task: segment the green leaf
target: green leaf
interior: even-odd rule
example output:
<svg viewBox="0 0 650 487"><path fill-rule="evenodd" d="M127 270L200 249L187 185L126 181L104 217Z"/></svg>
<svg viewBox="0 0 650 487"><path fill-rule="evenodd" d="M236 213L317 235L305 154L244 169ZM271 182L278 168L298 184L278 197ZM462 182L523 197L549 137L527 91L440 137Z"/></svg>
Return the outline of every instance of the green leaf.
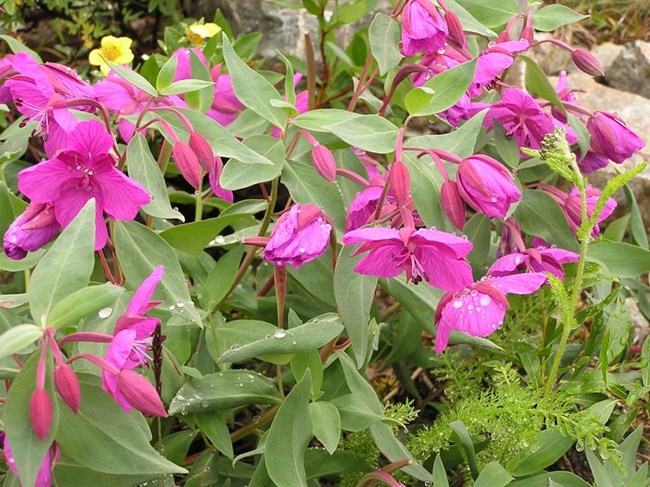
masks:
<svg viewBox="0 0 650 487"><path fill-rule="evenodd" d="M550 244L554 244L561 248L576 252L578 251L578 244L567 222L564 214L555 200L550 196L540 191L525 189L515 212L514 216L520 224L523 231L528 234L541 237Z"/></svg>
<svg viewBox="0 0 650 487"><path fill-rule="evenodd" d="M157 475L179 473L188 473L185 469L174 464L163 458L153 448L136 418L142 416L136 410L130 415L126 414L118 404L99 387L81 382L81 408L76 414L65 405L60 407L60 427L55 439L62 451L80 464L100 472L123 475Z"/></svg>
<svg viewBox="0 0 650 487"><path fill-rule="evenodd" d="M224 417L214 413L212 414L198 414L194 417L198 426L207 437L216 449L222 453L228 458L232 460L234 457L233 447L228 428Z"/></svg>
<svg viewBox="0 0 650 487"><path fill-rule="evenodd" d="M415 87L406 94L404 101L404 105L409 113L412 115L419 114L429 103L432 99L435 93L433 89L426 87Z"/></svg>
<svg viewBox="0 0 650 487"><path fill-rule="evenodd" d="M41 56L33 50L23 44L15 38L8 35L0 35L0 39L4 40L8 44L13 53L25 52L35 59L39 64L43 62Z"/></svg>
<svg viewBox="0 0 650 487"><path fill-rule="evenodd" d="M175 95L197 91L206 88L214 86L214 82L197 79L185 79L174 82L164 89L160 91L160 94L166 96Z"/></svg>
<svg viewBox="0 0 650 487"><path fill-rule="evenodd" d="M533 23L533 27L537 30L545 32L550 32L562 26L572 24L580 21L589 17L588 15L582 15L561 4L554 4L545 6L538 10L534 11L532 15Z"/></svg>
<svg viewBox="0 0 650 487"><path fill-rule="evenodd" d="M591 485L573 473L561 471L555 471L551 472L546 472L509 483L507 487L549 487L549 480L558 483L564 487L591 487Z"/></svg>
<svg viewBox="0 0 650 487"><path fill-rule="evenodd" d="M219 259L211 271L201 289L201 293L203 301L208 309L211 309L225 297L227 292L234 281L239 267L244 248L242 245L238 245L229 251Z"/></svg>
<svg viewBox="0 0 650 487"><path fill-rule="evenodd" d="M382 453L392 462L409 459L414 463L405 467L401 470L415 478L426 482L431 482L433 478L431 473L421 466L407 449L395 436L391 427L384 423L379 422L369 426L370 433L375 443Z"/></svg>
<svg viewBox="0 0 650 487"><path fill-rule="evenodd" d="M489 39L495 39L498 35L493 31L486 27L474 17L464 8L455 1L457 0L447 0L445 2L450 10L457 14L460 19L464 31L478 34Z"/></svg>
<svg viewBox="0 0 650 487"><path fill-rule="evenodd" d="M401 35L399 26L397 22L386 14L379 12L375 16L370 25L368 34L371 51L379 66L381 77L385 74L399 63L403 57L399 49L399 43Z"/></svg>
<svg viewBox="0 0 650 487"><path fill-rule="evenodd" d="M468 431L462 421L458 420L449 424L449 426L453 432L452 436L457 443L461 448L461 452L471 471L473 478L478 478L479 474L476 458L475 448Z"/></svg>
<svg viewBox="0 0 650 487"><path fill-rule="evenodd" d="M504 487L510 483L513 479L512 475L506 471L498 462L489 462L483 469L473 485L476 487Z"/></svg>
<svg viewBox="0 0 650 487"><path fill-rule="evenodd" d="M369 411L380 417L383 417L383 407L375 391L369 383L366 378L362 376L356 368L351 358L345 353L341 351L336 351L335 353L341 364L348 387L353 395L362 402Z"/></svg>
<svg viewBox="0 0 650 487"><path fill-rule="evenodd" d="M504 25L515 15L521 12L514 0L487 1L483 0L455 0L462 6L475 18L484 25L490 28L497 27Z"/></svg>
<svg viewBox="0 0 650 487"><path fill-rule="evenodd" d="M433 485L436 487L449 487L449 484L444 465L441 458L441 454L437 454L434 462L433 473Z"/></svg>
<svg viewBox="0 0 650 487"><path fill-rule="evenodd" d="M272 481L277 485L285 487L307 487L307 483L304 459L307 448L312 436L312 423L309 412L309 402L311 390L311 372L307 372L287 396L281 405L268 432L265 453L265 461L268 474Z"/></svg>
<svg viewBox="0 0 650 487"><path fill-rule="evenodd" d="M157 90L161 91L170 86L172 83L177 70L178 56L171 56L165 63L162 67L158 73L156 80L156 86Z"/></svg>
<svg viewBox="0 0 650 487"><path fill-rule="evenodd" d="M394 151L397 143L398 128L392 123L386 119L377 115L361 115L357 114L355 117L332 124L328 124L322 128L335 135L347 143L362 150L382 154L386 154Z"/></svg>
<svg viewBox="0 0 650 487"><path fill-rule="evenodd" d="M135 485L140 485L153 478L153 475L118 475L111 473L102 473L82 465L75 461L63 453L54 468L53 474L55 485L70 487L86 487L90 485L94 487L132 487Z"/></svg>
<svg viewBox="0 0 650 487"><path fill-rule="evenodd" d="M461 126L448 134L440 135L428 135L420 136L409 139L405 142L405 147L417 147L431 149L439 149L446 150L455 154L462 158L466 158L474 154L476 142L483 129L482 123L488 110L484 110L475 115Z"/></svg>
<svg viewBox="0 0 650 487"><path fill-rule="evenodd" d="M452 225L444 213L441 204L439 195L443 180L435 164L431 158L427 156L418 159L406 152L403 156L403 161L407 166L411 179L411 191L415 205L420 216L427 226L431 227L435 227L443 231L452 231Z"/></svg>
<svg viewBox="0 0 650 487"><path fill-rule="evenodd" d="M202 113L206 113L212 106L215 95L215 85L208 69L194 51L190 49L190 65L192 78L196 80L201 80L208 83L205 87L197 91L193 91L186 94L184 98L189 107ZM206 54L204 48L204 54Z"/></svg>
<svg viewBox="0 0 650 487"><path fill-rule="evenodd" d="M628 208L630 209L631 224L630 228L632 240L640 247L644 249L648 249L649 245L645 226L634 193L628 183L623 187L625 194Z"/></svg>
<svg viewBox="0 0 650 487"><path fill-rule="evenodd" d="M323 445L327 451L331 454L335 452L340 439L341 429L341 419L337 408L332 403L324 401L309 403L309 412L313 427L313 432L316 437Z"/></svg>
<svg viewBox="0 0 650 487"><path fill-rule="evenodd" d="M540 432L537 436L537 442L536 449L529 451L522 451L511 460L507 466L509 471L513 476L518 477L530 475L534 474L555 463L574 443L574 439L564 435L557 427Z"/></svg>
<svg viewBox="0 0 650 487"><path fill-rule="evenodd" d="M313 319L302 325L287 330L279 329L259 340L237 346L237 343L219 357L218 363L233 362L241 362L256 357L280 354L285 355L306 352L320 347L339 335L344 330L340 317L332 312Z"/></svg>
<svg viewBox="0 0 650 487"><path fill-rule="evenodd" d="M282 98L276 89L261 75L244 63L237 55L233 49L227 37L223 35L223 52L225 61L232 80L232 86L237 97L243 104L274 125L283 129L287 120L287 115L285 111L281 109L272 107L269 101L273 99L282 100Z"/></svg>
<svg viewBox="0 0 650 487"><path fill-rule="evenodd" d="M43 330L40 328L32 324L21 324L12 327L0 335L0 359L2 359L18 353L33 343L38 339L43 336Z"/></svg>
<svg viewBox="0 0 650 487"><path fill-rule="evenodd" d="M547 76L533 59L523 55L519 55L518 58L524 61L526 65L526 88L531 94L536 95L548 101L560 110L565 111L564 106L555 89L550 83Z"/></svg>
<svg viewBox="0 0 650 487"><path fill-rule="evenodd" d="M33 271L29 293L31 313L36 323L45 324L47 320L47 316L56 303L65 297L87 285L94 266L95 218L95 201L91 198L66 229L61 234Z"/></svg>
<svg viewBox="0 0 650 487"><path fill-rule="evenodd" d="M40 353L33 353L12 383L3 408L3 422L6 434L11 448L22 485L35 485L35 481L42 462L59 428L59 408L54 393L51 379L52 363L51 357L47 359L46 388L52 402L53 410L50 434L41 442L34 432L28 412L31 397L36 387L36 370L40 357Z"/></svg>
<svg viewBox="0 0 650 487"><path fill-rule="evenodd" d="M445 71L435 76L424 84L423 87L433 90L434 94L426 106L415 113L410 114L417 116L424 116L442 112L453 106L465 93L471 84L475 74L477 59L463 63L451 69Z"/></svg>
<svg viewBox="0 0 650 487"><path fill-rule="evenodd" d="M158 265L165 265L165 270L161 281L157 286L154 296L154 300L161 300L167 305L167 309L175 315L189 322L202 326L201 318L195 308L190 296L182 269L174 252L167 242L150 229L136 222L116 221L114 229L114 235L117 254L128 283L132 289L137 288L151 273Z"/></svg>
<svg viewBox="0 0 650 487"><path fill-rule="evenodd" d="M370 311L378 281L377 277L362 275L354 271L355 266L362 256L351 257L356 247L344 246L339 254L334 275L334 289L337 307L349 338L358 367L362 366L365 361L368 347Z"/></svg>
<svg viewBox="0 0 650 487"><path fill-rule="evenodd" d="M505 163L511 168L515 168L519 165L520 159L520 150L518 144L515 139L507 137L506 131L501 124L495 120L493 125L494 133L494 143L497 151Z"/></svg>
<svg viewBox="0 0 650 487"><path fill-rule="evenodd" d="M230 159L225 165L219 180L221 186L225 189L232 190L236 190L249 187L259 183L271 181L280 175L285 162L285 150L284 145L281 140L267 135L259 135L247 138L244 142L248 147L272 161L272 165L251 164L246 162L242 162L236 159Z"/></svg>
<svg viewBox="0 0 650 487"><path fill-rule="evenodd" d="M171 402L169 409L169 414L179 414L184 415L194 413L202 414L210 412L221 411L253 404L273 404L279 402L278 392L273 382L269 379L256 372L245 370L228 370L206 375L200 379L192 379L181 387Z"/></svg>
<svg viewBox="0 0 650 487"><path fill-rule="evenodd" d="M359 115L357 114L346 110L338 109L317 109L299 115L291 120L292 124L310 131L311 132L328 132L326 126L340 122L354 119Z"/></svg>
<svg viewBox="0 0 650 487"><path fill-rule="evenodd" d="M74 326L83 318L93 313L98 312L114 303L125 290L121 287L116 286L109 283L102 284L104 285L93 286L81 289L65 297L54 306L47 319L48 326L59 329L65 326Z"/></svg>
<svg viewBox="0 0 650 487"><path fill-rule="evenodd" d="M149 215L158 218L163 218L178 219L185 222L184 216L178 210L172 209L170 203L164 178L158 165L152 154L145 138L141 134L136 133L127 146L126 155L126 161L129 176L143 185L149 193L152 201L141 209Z"/></svg>
<svg viewBox="0 0 650 487"><path fill-rule="evenodd" d="M616 485L607 472L604 466L591 449L586 449L585 453L592 473L595 481L595 484L599 487L617 487Z"/></svg>
<svg viewBox="0 0 650 487"><path fill-rule="evenodd" d="M132 85L155 98L158 94L155 88L141 75L134 71L106 61L109 67L120 77Z"/></svg>
<svg viewBox="0 0 650 487"><path fill-rule="evenodd" d="M588 260L601 264L610 275L622 278L635 278L644 273L650 271L650 251L631 244L620 242L608 242L604 241L591 244L588 248Z"/></svg>
<svg viewBox="0 0 650 487"><path fill-rule="evenodd" d="M468 255L468 259L472 267L475 271L480 271L488 256L490 250L491 240L490 220L484 215L477 213L467 222L463 230L468 239L473 245L472 252Z"/></svg>

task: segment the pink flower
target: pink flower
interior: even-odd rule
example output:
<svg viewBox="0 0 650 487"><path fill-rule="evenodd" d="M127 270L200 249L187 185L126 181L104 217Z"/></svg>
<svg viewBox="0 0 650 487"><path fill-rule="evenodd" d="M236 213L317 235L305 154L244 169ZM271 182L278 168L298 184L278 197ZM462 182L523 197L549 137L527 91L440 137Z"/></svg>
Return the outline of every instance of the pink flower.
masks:
<svg viewBox="0 0 650 487"><path fill-rule="evenodd" d="M174 77L174 81L184 80L192 78L191 63L191 53L197 56L200 62L207 68L209 67L208 61L202 51L197 48L180 48L172 53L171 57L176 57L177 61L176 71Z"/></svg>
<svg viewBox="0 0 650 487"><path fill-rule="evenodd" d="M214 157L214 166L212 170L208 172L209 183L214 194L218 197L232 204L234 200L234 195L232 191L224 189L220 185L219 179L223 171L223 163L220 157Z"/></svg>
<svg viewBox="0 0 650 487"><path fill-rule="evenodd" d="M158 283L162 278L164 267L159 266L147 277L136 291L127 308L125 314L117 320L113 338L110 342L103 359L118 372L103 369L102 374L103 389L113 396L116 401L127 413L131 408L131 402L122 394L118 385L119 377L119 372L132 369L146 364L150 359L146 352L151 348L152 335L161 319L143 316L149 311L160 303L150 301Z"/></svg>
<svg viewBox="0 0 650 487"><path fill-rule="evenodd" d="M593 151L606 157L617 163L622 163L636 152L643 148L645 144L640 137L626 126L622 119L611 113L597 111L587 120L587 127L591 135L591 147Z"/></svg>
<svg viewBox="0 0 650 487"><path fill-rule="evenodd" d="M67 134L75 128L78 123L77 118L71 113L66 105L67 101L77 98L94 98L92 88L85 83L73 69L54 63L38 64L28 53L20 52L15 55L12 66L18 74L7 80L5 86L11 93L17 110L31 120L38 122L39 126L38 132L44 136L46 153L51 156L58 150L66 145ZM78 109L89 110L81 105Z"/></svg>
<svg viewBox="0 0 650 487"><path fill-rule="evenodd" d="M402 51L405 56L411 56L415 55L421 51L429 52L433 52L442 48L449 33L447 24L442 16L434 5L430 0L409 0L402 12Z"/></svg>
<svg viewBox="0 0 650 487"><path fill-rule="evenodd" d="M501 124L507 131L507 136L515 139L520 147L539 149L541 141L545 135L554 131L555 126L550 115L542 109L530 95L516 88L508 88L503 92L501 101L492 105L485 118L483 123L485 127L491 128L495 120Z"/></svg>
<svg viewBox="0 0 650 487"><path fill-rule="evenodd" d="M43 204L31 203L27 208L9 227L4 236L4 244L3 246L5 254L12 259L17 260L23 259L29 251L33 252L41 248L55 237L60 229L60 225L56 222L54 207L50 204Z"/></svg>
<svg viewBox="0 0 650 487"><path fill-rule="evenodd" d="M440 301L436 310L437 331L435 341L436 354L441 354L447 347L451 330L461 331L473 336L484 337L496 331L503 322L506 310L510 306L505 295L511 293L524 295L533 293L541 287L547 279L545 274L533 272L500 277L493 277L489 276L459 291L445 294Z"/></svg>
<svg viewBox="0 0 650 487"><path fill-rule="evenodd" d="M559 202L566 216L570 227L575 233L582 222L582 218L580 196L578 188L574 187L569 194L565 195L565 198ZM591 235L596 236L600 234L600 230L598 224L603 221L611 215L617 206L616 202L613 198L609 198L597 220ZM587 203L587 215L590 219L593 214L596 204L602 192L588 184L586 189Z"/></svg>
<svg viewBox="0 0 650 487"><path fill-rule="evenodd" d="M527 41L515 41L501 42L489 47L481 52L477 59L476 69L473 81L469 91L471 98L481 94L482 88L486 87L490 88L502 72L511 67L514 61L514 56L519 53L528 49L529 45Z"/></svg>
<svg viewBox="0 0 650 487"><path fill-rule="evenodd" d="M521 193L515 184L512 175L502 164L488 156L479 154L463 160L459 165L457 175L458 191L467 204L477 211L491 217L501 218L505 217L511 205L521 198Z"/></svg>
<svg viewBox="0 0 650 487"><path fill-rule="evenodd" d="M423 280L438 288L448 291L461 289L473 281L471 268L465 257L472 251L472 244L465 239L443 232L432 229L423 229L405 228L399 229L374 227L354 230L346 233L341 241L346 245L363 243L354 254L369 253L356 264L355 271L361 274L374 275L385 278L394 278L405 272L408 280L416 284Z"/></svg>
<svg viewBox="0 0 650 487"><path fill-rule="evenodd" d="M238 100L233 90L230 75L221 73L221 64L214 66L210 72L212 80L215 82L215 93L212 105L206 114L222 125L226 126L233 122L236 118L238 113L244 109L244 105Z"/></svg>
<svg viewBox="0 0 650 487"><path fill-rule="evenodd" d="M325 221L323 212L314 205L293 205L289 211L285 213L277 220L264 251L264 259L272 262L277 265L284 265L289 264L298 269L303 264L315 259L326 252L330 239L331 225Z"/></svg>
<svg viewBox="0 0 650 487"><path fill-rule="evenodd" d="M539 246L536 248L523 249L523 251L510 253L500 258L492 264L487 273L493 276L505 276L515 274L521 270L536 272L549 272L559 279L564 280L564 272L562 268L562 264L578 261L579 257L577 253L554 247Z"/></svg>
<svg viewBox="0 0 650 487"><path fill-rule="evenodd" d="M104 214L114 219L131 220L135 218L140 207L149 203L150 197L142 186L125 175L115 167L113 155L108 154L113 145L113 137L106 132L99 121L91 120L79 123L75 131L68 135L68 145L53 158L21 171L18 176L18 188L35 204L53 204L56 221L64 228L71 222L89 199L96 198L96 229L95 250L103 248L107 239L107 231L104 219Z"/></svg>

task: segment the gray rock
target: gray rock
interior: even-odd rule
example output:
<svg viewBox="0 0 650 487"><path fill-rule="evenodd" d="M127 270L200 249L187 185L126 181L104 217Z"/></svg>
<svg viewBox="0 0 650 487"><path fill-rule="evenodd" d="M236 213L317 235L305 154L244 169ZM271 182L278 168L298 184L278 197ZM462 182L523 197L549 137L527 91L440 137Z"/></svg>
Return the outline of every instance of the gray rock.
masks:
<svg viewBox="0 0 650 487"><path fill-rule="evenodd" d="M616 59L624 48L624 46L610 42L606 42L595 46L590 50L602 64L605 70L605 78L608 79L609 70Z"/></svg>
<svg viewBox="0 0 650 487"><path fill-rule="evenodd" d="M650 43L638 40L625 46L621 51L612 64L606 75L606 79L609 85L615 88L633 93L650 98Z"/></svg>
<svg viewBox="0 0 650 487"><path fill-rule="evenodd" d="M590 181L594 186L601 187L618 171L632 167L644 161L650 161L650 125L647 121L650 110L650 99L634 94L609 87L598 83L594 78L579 72L575 72L568 75L569 86L574 89L585 90L576 94L578 100L581 105L590 110L598 110L616 113L626 122L629 128L635 132L646 142L646 146L638 153L622 164L612 164L589 176ZM650 229L650 168L646 168L642 173L633 180L630 184L637 200L646 229ZM615 197L621 208L625 209L625 198L622 191Z"/></svg>

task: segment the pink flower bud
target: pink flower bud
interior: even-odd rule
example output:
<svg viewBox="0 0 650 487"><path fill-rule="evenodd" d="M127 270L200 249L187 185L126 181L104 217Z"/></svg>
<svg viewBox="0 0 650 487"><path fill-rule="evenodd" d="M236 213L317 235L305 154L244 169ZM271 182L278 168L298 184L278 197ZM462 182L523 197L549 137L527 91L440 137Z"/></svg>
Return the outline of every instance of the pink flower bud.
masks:
<svg viewBox="0 0 650 487"><path fill-rule="evenodd" d="M410 176L407 168L402 161L396 161L390 166L389 177L389 181L391 190L399 207L401 207L405 205L410 193Z"/></svg>
<svg viewBox="0 0 650 487"><path fill-rule="evenodd" d="M532 20L532 16L529 14L527 14L525 20L525 24L522 30L520 37L521 40L524 40L531 44L534 42L534 30Z"/></svg>
<svg viewBox="0 0 650 487"><path fill-rule="evenodd" d="M44 441L50 432L52 420L53 412L51 400L47 392L43 389L36 389L31 397L29 407L29 414L33 430L40 441Z"/></svg>
<svg viewBox="0 0 650 487"><path fill-rule="evenodd" d="M458 190L457 182L450 180L446 180L441 187L441 201L444 212L457 229L462 230L465 223L466 209L465 204Z"/></svg>
<svg viewBox="0 0 650 487"><path fill-rule="evenodd" d="M591 76L605 76L604 68L600 61L590 52L584 49L576 48L572 53L572 62L582 71Z"/></svg>
<svg viewBox="0 0 650 487"><path fill-rule="evenodd" d="M334 183L336 180L336 162L332 153L326 146L318 144L313 149L311 155L313 164L318 174L328 181Z"/></svg>
<svg viewBox="0 0 650 487"><path fill-rule="evenodd" d="M465 48L466 46L466 37L464 33L462 25L458 15L451 11L446 11L444 18L447 24L449 32L449 40L452 41L460 47Z"/></svg>
<svg viewBox="0 0 650 487"><path fill-rule="evenodd" d="M604 155L616 163L622 163L645 145L642 139L634 132L627 127L622 119L611 113L597 111L587 120L587 128L591 136L591 149L598 154Z"/></svg>
<svg viewBox="0 0 650 487"><path fill-rule="evenodd" d="M154 387L142 376L131 370L125 369L120 371L117 377L117 388L119 392L125 399L132 406L145 414L163 417L167 417L167 413Z"/></svg>
<svg viewBox="0 0 650 487"><path fill-rule="evenodd" d="M195 154L199 163L208 174L214 171L214 155L211 147L203 135L197 132L191 132L189 139L189 145L191 149Z"/></svg>
<svg viewBox="0 0 650 487"><path fill-rule="evenodd" d="M22 259L26 256L28 251L35 251L39 249L55 237L60 229L60 224L56 221L54 207L52 204L43 204L31 203L27 208L9 227L4 236L4 252L10 258L16 260Z"/></svg>
<svg viewBox="0 0 650 487"><path fill-rule="evenodd" d="M80 405L80 387L78 379L75 373L71 367L65 363L58 365L54 371L54 384L59 394L66 404L71 409L76 413L78 412Z"/></svg>
<svg viewBox="0 0 650 487"><path fill-rule="evenodd" d="M172 151L174 159L179 170L182 175L189 184L197 190L200 190L202 176L201 173L201 168L196 154L187 143L179 140L174 146Z"/></svg>

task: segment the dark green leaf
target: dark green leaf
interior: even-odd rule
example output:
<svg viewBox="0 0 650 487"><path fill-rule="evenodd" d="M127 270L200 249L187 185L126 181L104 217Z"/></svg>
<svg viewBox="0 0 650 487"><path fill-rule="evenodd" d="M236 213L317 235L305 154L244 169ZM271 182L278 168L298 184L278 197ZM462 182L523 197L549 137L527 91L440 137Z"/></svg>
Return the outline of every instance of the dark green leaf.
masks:
<svg viewBox="0 0 650 487"><path fill-rule="evenodd" d="M341 433L341 419L338 410L332 403L324 401L320 401L309 404L309 412L312 422L313 428L313 432L316 437L323 445L328 452L332 454L336 451L339 441Z"/></svg>
<svg viewBox="0 0 650 487"><path fill-rule="evenodd" d="M530 475L534 474L555 463L574 443L574 439L564 435L556 428L541 431L537 436L537 447L532 451L523 451L513 458L508 465L508 469L513 476L518 477Z"/></svg>
<svg viewBox="0 0 650 487"><path fill-rule="evenodd" d="M228 428L224 417L214 413L212 414L199 414L195 415L195 418L197 425L208 438L215 448L222 453L228 458L232 460L234 457L232 442Z"/></svg>
<svg viewBox="0 0 650 487"><path fill-rule="evenodd" d="M273 180L280 175L285 162L285 150L282 141L276 138L266 135L259 135L247 138L244 143L253 150L262 155L272 162L272 165L264 164L265 165L242 162L236 159L231 159L225 164L223 172L220 177L220 184L223 188L231 190L236 190L252 186L256 184Z"/></svg>
<svg viewBox="0 0 650 487"><path fill-rule="evenodd" d="M634 193L628 183L624 187L626 197L627 205L630 210L631 221L630 222L631 226L630 227L632 240L640 247L644 249L648 249L648 240L645 226Z"/></svg>
<svg viewBox="0 0 650 487"><path fill-rule="evenodd" d="M474 246L472 252L468 255L468 259L474 271L480 271L487 258L490 250L491 238L490 220L484 215L477 213L466 224L463 230L465 234Z"/></svg>
<svg viewBox="0 0 650 487"><path fill-rule="evenodd" d="M480 473L474 484L475 487L504 487L510 483L513 478L498 462L489 462Z"/></svg>
<svg viewBox="0 0 650 487"><path fill-rule="evenodd" d="M182 386L173 399L169 408L170 414L179 414L183 415L195 413L200 414L231 409L252 404L273 404L279 402L277 390L272 381L256 372L245 370L228 370L206 375L200 379L193 379Z"/></svg>
<svg viewBox="0 0 650 487"><path fill-rule="evenodd" d="M556 471L552 472L546 472L509 483L507 487L549 487L549 480L558 483L564 487L591 487L591 485L573 473L561 471Z"/></svg>
<svg viewBox="0 0 650 487"><path fill-rule="evenodd" d="M635 278L644 273L650 271L650 251L627 243L619 242L598 242L590 245L588 249L588 259L602 265L609 274L621 278Z"/></svg>

